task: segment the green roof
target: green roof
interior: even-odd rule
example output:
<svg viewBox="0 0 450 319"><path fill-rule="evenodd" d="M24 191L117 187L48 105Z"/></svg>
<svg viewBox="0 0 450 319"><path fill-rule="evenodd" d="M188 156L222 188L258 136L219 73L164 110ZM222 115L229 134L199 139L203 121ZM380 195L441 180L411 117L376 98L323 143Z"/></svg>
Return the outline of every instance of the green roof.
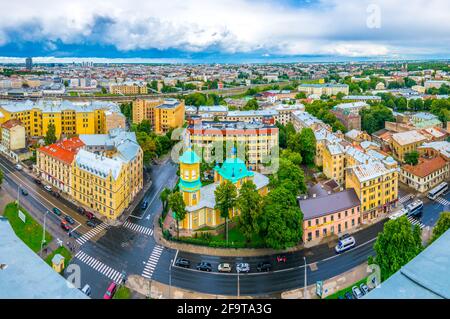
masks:
<svg viewBox="0 0 450 319"><path fill-rule="evenodd" d="M180 189L186 192L194 192L200 189L202 185L200 180L198 180L191 182L180 180L179 184Z"/></svg>
<svg viewBox="0 0 450 319"><path fill-rule="evenodd" d="M189 164L199 163L201 162L200 158L195 152L190 149L189 150L184 152L183 154L179 159L180 163Z"/></svg>
<svg viewBox="0 0 450 319"><path fill-rule="evenodd" d="M230 181L234 183L239 180L245 177L250 177L254 175L254 173L248 170L244 162L240 159L236 157L237 158L230 158L226 159L221 168L215 168L216 171L225 179Z"/></svg>

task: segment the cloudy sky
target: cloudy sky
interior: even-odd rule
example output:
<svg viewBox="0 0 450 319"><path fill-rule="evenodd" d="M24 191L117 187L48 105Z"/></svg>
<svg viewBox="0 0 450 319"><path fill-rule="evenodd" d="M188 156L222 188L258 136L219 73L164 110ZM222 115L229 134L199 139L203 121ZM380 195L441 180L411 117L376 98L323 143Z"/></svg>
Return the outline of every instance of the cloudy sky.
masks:
<svg viewBox="0 0 450 319"><path fill-rule="evenodd" d="M383 59L398 58L435 57L443 58L450 57L450 1L445 0L215 0L62 0L0 0L0 57L20 57L31 56L55 59L73 57L120 58L151 58L162 61L172 61L205 60L217 62L260 58L270 60L313 58L319 59L344 60L355 58Z"/></svg>

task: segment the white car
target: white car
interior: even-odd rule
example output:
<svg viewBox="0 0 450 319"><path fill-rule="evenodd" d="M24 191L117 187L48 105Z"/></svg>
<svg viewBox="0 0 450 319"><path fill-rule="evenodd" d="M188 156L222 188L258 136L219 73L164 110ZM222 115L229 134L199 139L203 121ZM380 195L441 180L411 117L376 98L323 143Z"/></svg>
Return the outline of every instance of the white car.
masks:
<svg viewBox="0 0 450 319"><path fill-rule="evenodd" d="M23 167L21 166L23 165L17 164L16 163L15 168L18 170L22 170Z"/></svg>
<svg viewBox="0 0 450 319"><path fill-rule="evenodd" d="M335 250L338 254L350 249L356 245L356 241L355 241L354 237L350 236L338 241L338 243L335 247Z"/></svg>
<svg viewBox="0 0 450 319"><path fill-rule="evenodd" d="M250 270L250 268L248 263L237 263L236 266L236 271L239 273L243 273L241 272L248 273Z"/></svg>
<svg viewBox="0 0 450 319"><path fill-rule="evenodd" d="M357 286L353 286L352 289L353 294L357 300L358 299L359 299L363 297L364 295L361 291Z"/></svg>
<svg viewBox="0 0 450 319"><path fill-rule="evenodd" d="M48 185L45 185L44 188L46 190L49 192L51 192L52 191L52 187Z"/></svg>
<svg viewBox="0 0 450 319"><path fill-rule="evenodd" d="M90 296L91 292L91 288L87 283L82 289L81 291L88 296Z"/></svg>
<svg viewBox="0 0 450 319"><path fill-rule="evenodd" d="M231 272L231 267L229 263L222 263L218 265L218 271L221 272L227 272L227 273Z"/></svg>

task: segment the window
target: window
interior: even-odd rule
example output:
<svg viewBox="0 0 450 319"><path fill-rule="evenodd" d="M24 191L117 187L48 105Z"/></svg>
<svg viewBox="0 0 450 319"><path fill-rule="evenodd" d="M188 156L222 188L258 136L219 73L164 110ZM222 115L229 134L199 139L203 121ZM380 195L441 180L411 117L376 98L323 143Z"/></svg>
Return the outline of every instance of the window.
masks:
<svg viewBox="0 0 450 319"><path fill-rule="evenodd" d="M319 230L316 230L315 233L315 237L318 238L320 237L320 233Z"/></svg>

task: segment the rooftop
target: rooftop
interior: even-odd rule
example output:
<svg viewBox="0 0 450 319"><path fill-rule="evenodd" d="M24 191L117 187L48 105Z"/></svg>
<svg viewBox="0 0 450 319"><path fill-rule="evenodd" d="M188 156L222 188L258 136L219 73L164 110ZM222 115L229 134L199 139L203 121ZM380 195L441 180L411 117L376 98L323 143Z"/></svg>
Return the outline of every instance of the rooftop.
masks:
<svg viewBox="0 0 450 319"><path fill-rule="evenodd" d="M402 145L406 145L423 141L427 140L426 139L426 137L414 130L410 131L409 131L398 133L393 134L392 137L398 144Z"/></svg>
<svg viewBox="0 0 450 319"><path fill-rule="evenodd" d="M0 108L1 108L9 112L19 112L28 111L34 109L40 109L46 113L58 113L62 111L70 110L78 112L89 112L100 109L110 110L117 113L120 113L120 108L115 102L101 101L76 102L65 100L39 100L35 102L30 100L24 101L16 101L2 100L0 103Z"/></svg>
<svg viewBox="0 0 450 319"><path fill-rule="evenodd" d="M77 167L87 172L95 175L101 178L105 178L111 174L114 179L117 180L119 176L122 169L123 161L118 157L113 158L113 159L100 155L81 149L76 155L75 160Z"/></svg>
<svg viewBox="0 0 450 319"><path fill-rule="evenodd" d="M360 182L364 182L372 179L380 177L391 172L393 172L397 169L389 169L384 166L381 162L377 161L372 161L374 162L371 162L354 167L351 168L357 177Z"/></svg>
<svg viewBox="0 0 450 319"><path fill-rule="evenodd" d="M438 141L436 142L431 142L422 144L419 148L431 148L439 152L443 155L448 158L450 158L450 142L446 141Z"/></svg>
<svg viewBox="0 0 450 319"><path fill-rule="evenodd" d="M402 169L416 176L421 177L425 177L442 168L446 166L447 162L445 159L440 156L438 156L431 159L421 158L419 158L419 162L416 166L410 165L403 165Z"/></svg>
<svg viewBox="0 0 450 319"><path fill-rule="evenodd" d="M450 277L448 274L450 267L450 249L447 248L450 246L450 230L447 230L444 234L398 271L382 283L380 287L369 292L364 298L369 299L450 299Z"/></svg>
<svg viewBox="0 0 450 319"><path fill-rule="evenodd" d="M77 136L73 138L67 139L50 145L39 148L38 151L46 154L67 164L71 164L79 149L85 145Z"/></svg>
<svg viewBox="0 0 450 319"><path fill-rule="evenodd" d="M346 210L360 205L360 201L356 193L353 188L342 191L330 195L307 199L298 201L304 216L304 220L308 220L327 215L333 213Z"/></svg>
<svg viewBox="0 0 450 319"><path fill-rule="evenodd" d="M1 236L0 245L0 249L1 263L6 265L6 268L0 269L0 299L88 299L88 297L65 280L66 279L56 272L17 237L6 218L0 217L0 232Z"/></svg>
<svg viewBox="0 0 450 319"><path fill-rule="evenodd" d="M16 126L23 126L22 122L16 119L11 119L5 122L0 126L3 128L10 129Z"/></svg>

